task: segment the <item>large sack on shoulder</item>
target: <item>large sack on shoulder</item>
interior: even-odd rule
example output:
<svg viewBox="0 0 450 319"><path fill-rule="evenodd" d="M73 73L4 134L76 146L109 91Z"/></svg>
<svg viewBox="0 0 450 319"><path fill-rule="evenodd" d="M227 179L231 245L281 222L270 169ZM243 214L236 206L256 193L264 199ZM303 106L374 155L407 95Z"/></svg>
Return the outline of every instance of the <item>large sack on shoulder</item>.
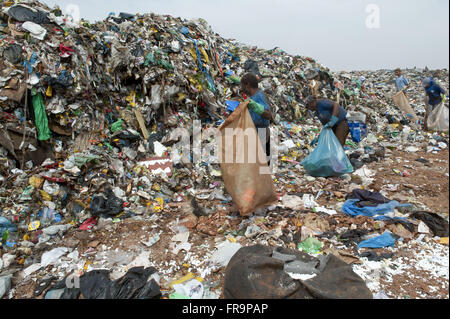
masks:
<svg viewBox="0 0 450 319"><path fill-rule="evenodd" d="M226 190L232 197L235 204L239 210L242 216L249 215L259 208L277 202L277 197L267 161L266 154L258 136L256 128L247 107L248 102L240 104L238 108L229 116L219 129L218 144L218 148L222 173Z"/></svg>

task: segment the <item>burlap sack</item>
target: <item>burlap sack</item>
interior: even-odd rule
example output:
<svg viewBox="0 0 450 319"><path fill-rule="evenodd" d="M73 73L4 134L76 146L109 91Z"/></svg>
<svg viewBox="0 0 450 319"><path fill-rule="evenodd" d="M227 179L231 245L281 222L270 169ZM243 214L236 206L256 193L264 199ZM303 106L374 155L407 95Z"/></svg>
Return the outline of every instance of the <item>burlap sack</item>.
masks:
<svg viewBox="0 0 450 319"><path fill-rule="evenodd" d="M418 121L418 118L411 106L407 98L403 92L404 91L399 91L393 98L394 102L400 109L402 111L407 114L409 114L413 116L413 119L415 122Z"/></svg>
<svg viewBox="0 0 450 319"><path fill-rule="evenodd" d="M248 102L241 104L219 128L218 145L219 156L221 168L226 190L232 197L235 204L239 210L241 215L245 216L250 214L261 207L275 203L277 201L277 197L267 161L264 149L259 139L255 125L247 108Z"/></svg>

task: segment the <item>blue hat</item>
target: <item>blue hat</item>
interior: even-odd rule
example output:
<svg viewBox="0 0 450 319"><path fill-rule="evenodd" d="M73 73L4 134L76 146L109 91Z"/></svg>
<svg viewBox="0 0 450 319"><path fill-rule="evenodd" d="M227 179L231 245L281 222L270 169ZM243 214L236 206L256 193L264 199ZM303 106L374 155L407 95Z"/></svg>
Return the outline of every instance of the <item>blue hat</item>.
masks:
<svg viewBox="0 0 450 319"><path fill-rule="evenodd" d="M433 80L430 76L429 78L425 78L423 81L423 85L424 87L428 87L432 85L434 81Z"/></svg>

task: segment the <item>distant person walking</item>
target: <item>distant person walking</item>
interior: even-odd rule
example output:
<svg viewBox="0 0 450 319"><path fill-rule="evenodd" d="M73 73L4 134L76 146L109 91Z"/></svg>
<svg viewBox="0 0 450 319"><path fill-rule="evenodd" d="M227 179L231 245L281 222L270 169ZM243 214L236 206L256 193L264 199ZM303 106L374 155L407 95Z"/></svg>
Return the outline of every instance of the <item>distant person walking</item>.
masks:
<svg viewBox="0 0 450 319"><path fill-rule="evenodd" d="M395 70L395 74L397 77L395 81L397 92L403 91L403 92L406 96L406 90L409 86L409 83L407 79L402 74L402 72L399 67Z"/></svg>

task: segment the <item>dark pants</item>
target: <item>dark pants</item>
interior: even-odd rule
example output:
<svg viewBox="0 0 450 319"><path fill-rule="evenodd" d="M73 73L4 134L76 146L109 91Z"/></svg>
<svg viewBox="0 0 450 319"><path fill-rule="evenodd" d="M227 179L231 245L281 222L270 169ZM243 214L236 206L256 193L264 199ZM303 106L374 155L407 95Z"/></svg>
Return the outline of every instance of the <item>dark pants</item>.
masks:
<svg viewBox="0 0 450 319"><path fill-rule="evenodd" d="M350 132L349 127L348 121L346 120L344 120L333 127L333 131L340 143L342 143L341 144L343 148L345 144Z"/></svg>
<svg viewBox="0 0 450 319"><path fill-rule="evenodd" d="M267 160L270 167L270 155L271 151L270 140L270 132L269 128L261 128L257 128L258 134L262 145L265 150L267 158ZM264 130L265 129L266 131L266 136L263 138L264 137L259 134L260 133L259 131L260 129ZM265 137L265 141L264 139Z"/></svg>

